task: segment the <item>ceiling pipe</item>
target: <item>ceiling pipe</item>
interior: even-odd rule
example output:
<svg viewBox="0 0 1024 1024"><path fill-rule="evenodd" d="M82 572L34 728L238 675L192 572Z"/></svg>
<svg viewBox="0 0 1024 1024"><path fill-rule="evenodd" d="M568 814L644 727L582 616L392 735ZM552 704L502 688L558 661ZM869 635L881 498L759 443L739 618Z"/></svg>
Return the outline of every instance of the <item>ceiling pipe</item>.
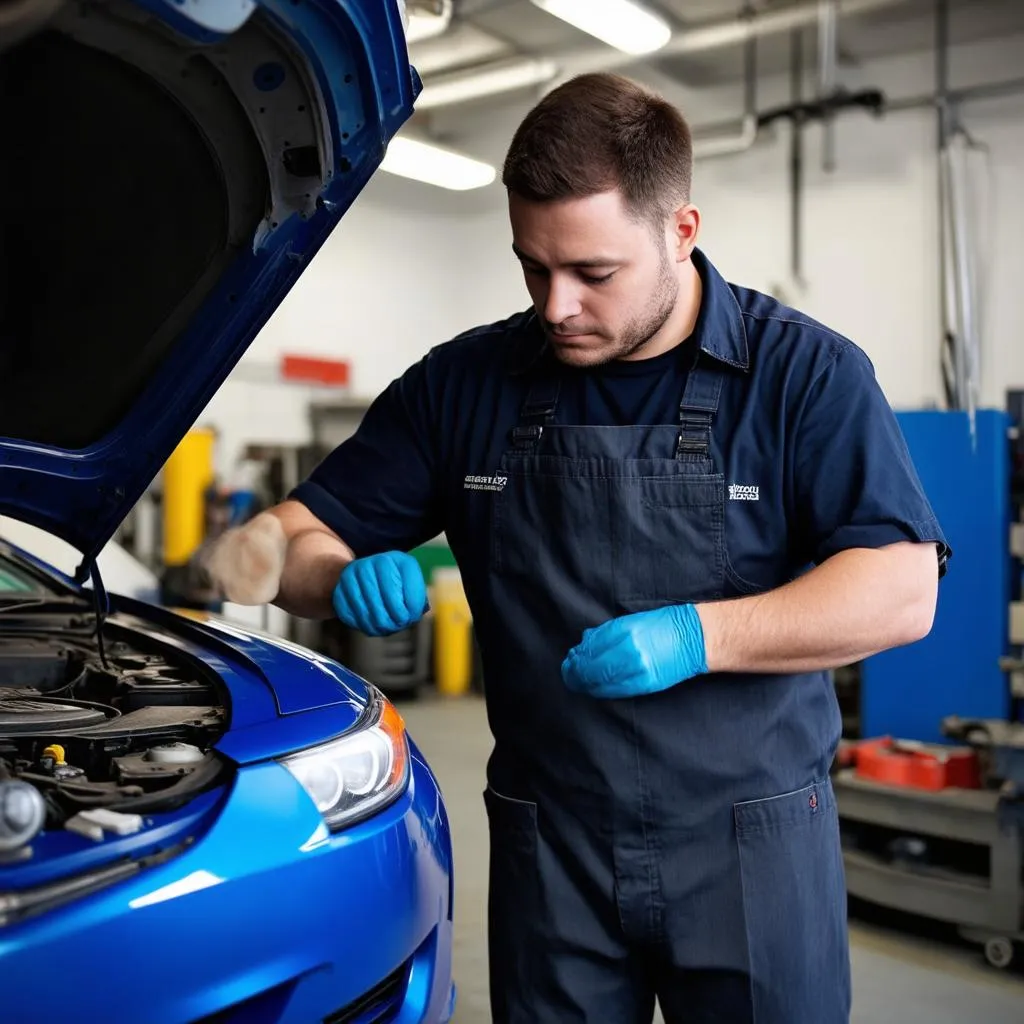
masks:
<svg viewBox="0 0 1024 1024"><path fill-rule="evenodd" d="M453 20L453 0L406 0L407 27L406 32L407 41L411 45L438 37L448 30Z"/></svg>
<svg viewBox="0 0 1024 1024"><path fill-rule="evenodd" d="M425 79L424 87L416 104L416 110L423 111L452 106L462 102L479 99L550 82L559 73L559 67L554 61L547 59L518 59L514 58L487 62L472 71L445 73Z"/></svg>
<svg viewBox="0 0 1024 1024"><path fill-rule="evenodd" d="M739 132L733 136L697 138L693 140L693 159L698 160L737 154L752 148L758 138L759 128L756 116L745 115L739 122Z"/></svg>
<svg viewBox="0 0 1024 1024"><path fill-rule="evenodd" d="M815 0L808 0L776 10L760 12L753 16L740 16L719 22L713 22L680 31L655 56L667 56L710 51L716 49L740 45L752 36L777 35L817 24L820 16L819 3ZM901 5L909 5L912 0L836 0L836 17L850 16Z"/></svg>
<svg viewBox="0 0 1024 1024"><path fill-rule="evenodd" d="M758 36L749 35L744 44L744 110L739 132L730 136L699 138L693 139L693 156L696 160L738 154L752 148L758 138L759 128L757 113L757 56ZM749 19L756 16L751 0L747 1L742 17Z"/></svg>
<svg viewBox="0 0 1024 1024"><path fill-rule="evenodd" d="M628 54L610 47L594 47L557 54L540 53L523 60L536 63L537 57L554 62L558 69L557 78L563 81L578 74L596 71L613 71L647 60L658 60L673 56L700 53L742 45L752 39L789 32L817 24L820 16L819 0L804 0L784 8L755 14L742 14L727 19L701 24L676 32L665 46L654 53L641 55ZM495 90L489 88L474 96L471 79L476 75L489 76L482 81L493 81L489 74L491 66L486 63L461 76L463 88L451 97L430 104L434 107L449 106L485 95L495 95ZM886 8L910 4L914 0L836 0L835 17L852 16ZM431 79L426 78L424 93L428 91ZM503 61L506 70L509 61Z"/></svg>
<svg viewBox="0 0 1024 1024"><path fill-rule="evenodd" d="M837 19L837 0L818 0L819 4L818 36L819 68L818 99L824 101L834 96L837 85L838 48ZM823 169L827 172L834 171L836 146L834 117L829 112L823 119Z"/></svg>

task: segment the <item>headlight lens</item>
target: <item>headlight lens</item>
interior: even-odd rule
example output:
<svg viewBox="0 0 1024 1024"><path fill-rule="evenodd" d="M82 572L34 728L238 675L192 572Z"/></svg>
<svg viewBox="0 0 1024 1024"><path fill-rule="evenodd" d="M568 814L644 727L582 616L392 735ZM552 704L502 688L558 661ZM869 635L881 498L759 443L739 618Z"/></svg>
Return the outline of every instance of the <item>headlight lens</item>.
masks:
<svg viewBox="0 0 1024 1024"><path fill-rule="evenodd" d="M409 776L409 749L403 720L394 706L376 692L371 699L369 712L357 730L337 739L283 759L281 763L290 771L310 796L332 831L340 830L377 812L400 796L407 788Z"/></svg>

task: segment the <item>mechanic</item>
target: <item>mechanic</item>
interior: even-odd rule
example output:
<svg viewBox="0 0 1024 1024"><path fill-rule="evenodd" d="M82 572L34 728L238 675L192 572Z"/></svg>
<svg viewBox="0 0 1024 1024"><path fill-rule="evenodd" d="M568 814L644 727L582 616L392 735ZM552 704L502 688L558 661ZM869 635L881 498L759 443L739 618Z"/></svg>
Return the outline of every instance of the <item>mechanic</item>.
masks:
<svg viewBox="0 0 1024 1024"><path fill-rule="evenodd" d="M617 75L573 78L544 97L518 127L503 169L515 250L533 308L435 347L376 399L356 434L331 453L287 501L214 545L208 567L227 597L249 602L271 600L297 616L330 617L374 636L402 630L427 612L427 589L409 550L444 531L463 573L482 656L489 723L495 740L484 797L490 824L489 944L493 1019L498 1023L650 1022L656 995L668 1023L842 1024L851 1002L844 874L829 770L842 728L829 670L928 634L949 550L868 358L853 342L764 294L727 284L697 245L701 216L690 200L692 145L686 120L664 99Z"/></svg>

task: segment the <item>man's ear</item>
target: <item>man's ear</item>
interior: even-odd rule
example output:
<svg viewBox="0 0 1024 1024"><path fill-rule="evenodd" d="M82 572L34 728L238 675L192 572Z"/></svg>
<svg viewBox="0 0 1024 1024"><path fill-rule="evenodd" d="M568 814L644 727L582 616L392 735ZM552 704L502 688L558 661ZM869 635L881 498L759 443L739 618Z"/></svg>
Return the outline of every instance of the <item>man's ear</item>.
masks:
<svg viewBox="0 0 1024 1024"><path fill-rule="evenodd" d="M670 216L668 226L668 239L671 252L677 262L684 262L689 259L697 243L701 220L700 210L694 205L688 203L675 210Z"/></svg>

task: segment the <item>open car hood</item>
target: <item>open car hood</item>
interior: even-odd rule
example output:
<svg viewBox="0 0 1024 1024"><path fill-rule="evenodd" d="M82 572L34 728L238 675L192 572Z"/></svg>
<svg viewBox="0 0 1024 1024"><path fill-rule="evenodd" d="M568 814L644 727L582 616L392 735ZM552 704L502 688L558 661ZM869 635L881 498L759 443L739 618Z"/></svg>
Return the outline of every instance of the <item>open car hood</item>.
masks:
<svg viewBox="0 0 1024 1024"><path fill-rule="evenodd" d="M0 197L0 511L54 533L80 549L89 563L121 522L379 165L391 137L410 116L420 84L408 61L399 0L89 0L13 0L0 10Z"/></svg>

